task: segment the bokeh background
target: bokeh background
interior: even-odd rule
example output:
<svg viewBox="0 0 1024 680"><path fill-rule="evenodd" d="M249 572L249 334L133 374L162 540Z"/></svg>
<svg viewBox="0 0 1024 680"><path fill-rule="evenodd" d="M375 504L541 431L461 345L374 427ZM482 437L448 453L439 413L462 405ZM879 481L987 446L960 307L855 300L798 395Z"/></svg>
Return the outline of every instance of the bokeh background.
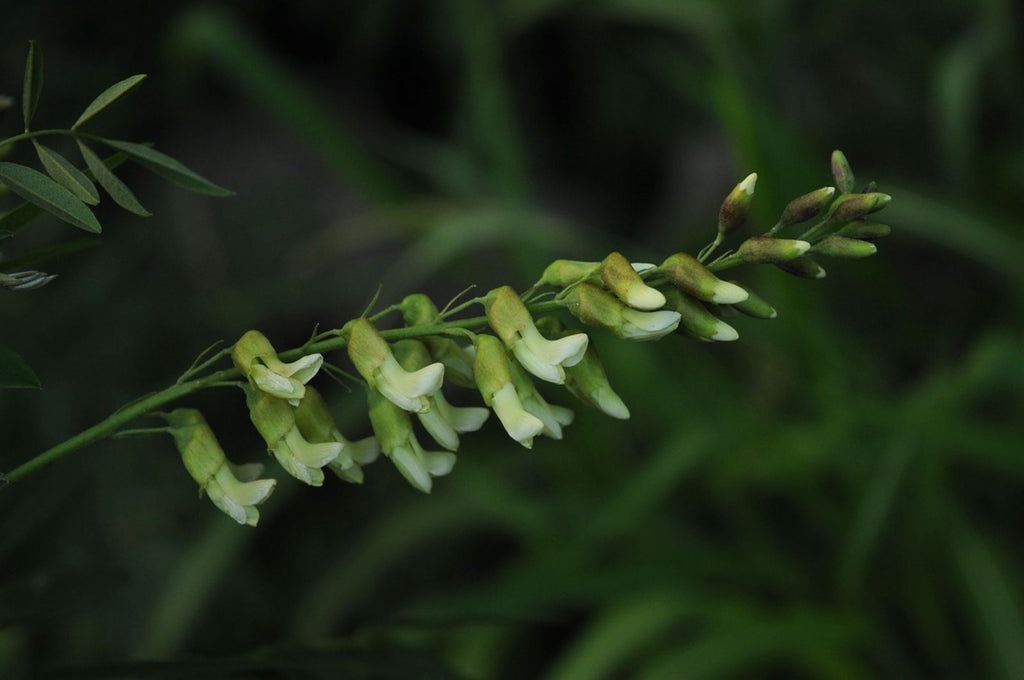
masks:
<svg viewBox="0 0 1024 680"><path fill-rule="evenodd" d="M641 262L699 248L712 236L720 200L747 172L758 171L756 219L764 230L791 197L829 183L828 154L843 148L861 183L873 179L895 198L883 214L895 232L868 261L827 261L828 278L810 283L764 267L736 273L780 310L775 322L736 321L741 340L721 347L674 336L652 346L593 338L634 418L622 424L580 406L564 441L542 440L528 453L491 425L464 439L456 469L426 497L408 486L386 460L369 467L363 487L331 480L315 491L283 477L256 530L237 526L197 495L168 437L100 442L0 492L0 677L428 678L581 680L603 678L1005 678L1024 678L1024 345L1020 318L1024 299L1024 78L1020 13L1008 0L889 2L554 0L334 3L298 0L286 3L19 3L3 7L0 90L17 97L28 38L40 41L47 69L37 126L67 126L96 92L131 73L150 73L143 87L94 122L97 133L149 142L239 195L226 201L187 194L136 168L122 174L154 216L144 221L102 204L103 242L46 263L61 278L36 293L0 296L0 335L36 368L43 391L0 391L0 469L8 469L99 420L127 401L170 383L205 346L257 326L285 348L361 313L379 286L383 304L421 290L443 303L468 285L526 287L553 258L598 259L613 249ZM216 389L195 397L232 458L265 460L240 394ZM47 218L4 246L9 255L79 239L74 229ZM353 436L369 433L362 399L322 381L344 430ZM16 109L0 120L6 137L21 131ZM9 158L35 164L30 148L21 145Z"/></svg>

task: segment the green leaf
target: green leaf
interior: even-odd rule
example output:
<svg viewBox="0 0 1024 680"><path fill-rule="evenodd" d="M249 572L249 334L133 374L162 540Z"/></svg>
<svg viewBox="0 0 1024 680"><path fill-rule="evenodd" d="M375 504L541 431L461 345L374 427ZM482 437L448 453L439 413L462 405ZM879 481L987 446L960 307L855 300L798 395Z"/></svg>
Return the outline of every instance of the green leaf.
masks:
<svg viewBox="0 0 1024 680"><path fill-rule="evenodd" d="M86 163L89 170L95 179L119 206L132 213L144 217L152 215L139 202L133 193L83 141L77 140L81 154Z"/></svg>
<svg viewBox="0 0 1024 680"><path fill-rule="evenodd" d="M33 39L29 44L29 50L26 62L23 89L23 109L25 129L28 130L38 104L43 83L43 55L41 49L37 48L36 43Z"/></svg>
<svg viewBox="0 0 1024 680"><path fill-rule="evenodd" d="M231 196L235 193L213 183L194 172L178 161L160 152L154 150L144 145L123 141L100 138L101 142L128 155L132 159L165 178L183 188L193 192L220 197Z"/></svg>
<svg viewBox="0 0 1024 680"><path fill-rule="evenodd" d="M99 194L93 182L67 159L55 151L33 140L37 154L48 175L59 184L67 189L83 202L92 205L99 204Z"/></svg>
<svg viewBox="0 0 1024 680"><path fill-rule="evenodd" d="M30 388L39 389L41 385L39 379L29 365L14 351L5 345L0 344L0 388Z"/></svg>
<svg viewBox="0 0 1024 680"><path fill-rule="evenodd" d="M72 130L76 129L133 90L146 78L146 74L137 74L116 83L105 90L94 99L71 127Z"/></svg>
<svg viewBox="0 0 1024 680"><path fill-rule="evenodd" d="M69 191L43 174L29 167L7 162L0 162L0 179L16 194L62 220L91 233L100 233L102 228L89 208Z"/></svg>

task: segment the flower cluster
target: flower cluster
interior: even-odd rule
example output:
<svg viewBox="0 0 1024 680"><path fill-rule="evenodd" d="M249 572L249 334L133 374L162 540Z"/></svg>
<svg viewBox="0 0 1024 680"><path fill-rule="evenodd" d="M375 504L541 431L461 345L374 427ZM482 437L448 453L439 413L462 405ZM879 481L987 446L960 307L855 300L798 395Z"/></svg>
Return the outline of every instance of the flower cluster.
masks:
<svg viewBox="0 0 1024 680"><path fill-rule="evenodd" d="M383 453L414 488L430 493L435 479L452 471L463 434L481 429L492 411L509 438L530 449L539 435L559 440L576 415L569 408L549 402L540 390L562 385L580 401L614 418L629 419L629 409L612 388L588 333L566 326L562 311L584 324L629 340L652 341L676 332L707 341L735 341L740 335L726 319L739 313L758 319L775 319L777 310L747 287L718 277L719 272L741 264L770 264L804 278L822 278L826 272L813 257L862 257L876 252L872 241L888 233L888 226L867 220L890 200L870 186L862 193L853 193L853 172L838 150L831 159L836 186L814 190L789 202L774 227L711 260L716 249L749 222L757 175L751 175L738 184L721 206L716 237L695 257L683 252L670 255L659 264L635 263L615 251L599 262L555 260L526 294L504 285L455 309L481 304L485 317L453 321L423 294L410 295L391 309L400 312L405 327L381 331L377 326L380 316L355 319L310 348L329 350L344 347L358 377L347 375L366 391L372 436L354 442L341 435L321 394L308 383L325 364L322 354L297 350L284 362L261 332L249 331L233 346L231 356L242 382L252 423L283 470L309 486L322 486L326 467L342 480L361 484L365 467ZM273 490L274 480L255 480L251 469L230 465L199 412L179 409L166 417L189 472L216 505L238 522L254 525L259 518L255 507ZM484 406L453 406L443 392L445 386L474 389ZM796 238L776 237L779 231L817 219Z"/></svg>

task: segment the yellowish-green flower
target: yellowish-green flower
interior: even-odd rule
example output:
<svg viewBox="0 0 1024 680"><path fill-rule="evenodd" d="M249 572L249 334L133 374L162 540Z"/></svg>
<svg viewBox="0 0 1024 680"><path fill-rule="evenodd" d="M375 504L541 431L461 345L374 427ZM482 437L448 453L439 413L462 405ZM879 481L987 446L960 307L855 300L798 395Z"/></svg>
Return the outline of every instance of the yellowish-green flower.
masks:
<svg viewBox="0 0 1024 680"><path fill-rule="evenodd" d="M232 349L232 359L235 365L249 380L254 385L262 391L273 396L286 400L296 406L305 394L305 386L315 375L323 364L323 357L319 354L310 354L290 363L280 361L272 345L263 334L255 330L250 330L243 335Z"/></svg>

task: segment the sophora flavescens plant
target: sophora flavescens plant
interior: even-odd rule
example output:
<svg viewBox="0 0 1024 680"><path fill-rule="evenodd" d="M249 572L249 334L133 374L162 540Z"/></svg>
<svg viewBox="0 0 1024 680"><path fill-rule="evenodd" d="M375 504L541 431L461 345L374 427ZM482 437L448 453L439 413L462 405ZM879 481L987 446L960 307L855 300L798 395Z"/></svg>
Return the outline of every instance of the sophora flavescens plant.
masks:
<svg viewBox="0 0 1024 680"><path fill-rule="evenodd" d="M718 249L747 228L757 175L748 175L722 202L715 239L694 256L682 252L669 255L660 264L634 262L615 251L598 263L565 259L552 262L533 285L520 292L508 285L439 309L426 295L414 294L377 312L369 311L335 329L314 334L302 347L278 353L262 332L248 331L231 347L204 352L172 386L131 403L98 424L36 456L6 475L11 483L84 446L112 436L170 434L192 479L214 504L240 524L257 525L259 505L274 491L276 479L261 477L262 465L231 463L202 414L193 408L165 409L194 393L215 386L235 386L270 454L290 476L315 488L325 484L325 469L344 482L361 483L365 467L383 454L417 490L430 492L434 478L451 473L464 435L480 429L492 413L509 437L528 449L539 435L559 439L575 415L569 407L549 402L537 389L538 381L560 386L584 404L619 420L629 418L630 410L613 389L588 333L607 332L627 341L653 341L675 332L710 342L736 340L739 334L723 318L733 310L760 319L775 319L776 309L742 284L719 276L740 265L771 265L798 277L817 279L826 275L818 260L825 257L861 258L877 252L873 241L888 234L889 228L873 218L890 200L871 185L860 192L854 191L854 176L842 152L832 154L833 186L817 189L789 201L774 226L717 255ZM340 432L323 397L310 382L322 372L365 392L372 436L356 440ZM455 406L446 399L458 387L470 389L478 405ZM162 418L160 427L125 429L145 416Z"/></svg>

